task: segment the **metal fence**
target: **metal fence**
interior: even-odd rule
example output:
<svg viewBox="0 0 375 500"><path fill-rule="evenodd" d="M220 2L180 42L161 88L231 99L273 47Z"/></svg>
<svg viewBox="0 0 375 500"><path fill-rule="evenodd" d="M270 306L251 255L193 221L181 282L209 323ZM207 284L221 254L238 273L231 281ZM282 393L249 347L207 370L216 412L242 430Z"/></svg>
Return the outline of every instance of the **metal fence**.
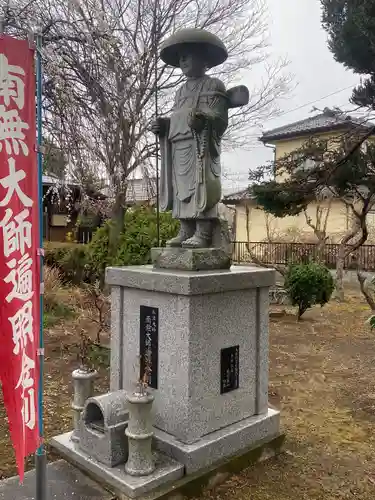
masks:
<svg viewBox="0 0 375 500"><path fill-rule="evenodd" d="M94 228L89 228L79 227L77 233L77 242L83 244L87 244L91 242L94 233L97 228L93 229Z"/></svg>
<svg viewBox="0 0 375 500"><path fill-rule="evenodd" d="M253 262L252 254L260 261L265 264L287 265L291 263L299 263L317 260L319 252L318 244L310 243L293 243L245 242L237 241L233 243L233 260L238 263ZM358 265L362 270L369 271L375 271L375 245L364 245L355 252L351 253L345 260L344 265L344 269L357 269ZM321 251L321 259L328 268L336 268L336 261L340 245L336 244L326 244Z"/></svg>

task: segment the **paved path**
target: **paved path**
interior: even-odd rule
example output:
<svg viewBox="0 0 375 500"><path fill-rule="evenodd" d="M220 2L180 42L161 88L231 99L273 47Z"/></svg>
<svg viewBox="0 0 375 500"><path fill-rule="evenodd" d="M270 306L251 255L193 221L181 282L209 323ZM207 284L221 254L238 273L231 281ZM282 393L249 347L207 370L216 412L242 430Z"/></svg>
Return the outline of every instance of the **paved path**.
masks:
<svg viewBox="0 0 375 500"><path fill-rule="evenodd" d="M46 500L112 500L114 497L109 493L104 490L96 483L71 465L62 460L48 464L47 469L48 492ZM18 477L15 477L0 481L0 500L35 500L35 471L33 470L25 474L24 484L20 486Z"/></svg>

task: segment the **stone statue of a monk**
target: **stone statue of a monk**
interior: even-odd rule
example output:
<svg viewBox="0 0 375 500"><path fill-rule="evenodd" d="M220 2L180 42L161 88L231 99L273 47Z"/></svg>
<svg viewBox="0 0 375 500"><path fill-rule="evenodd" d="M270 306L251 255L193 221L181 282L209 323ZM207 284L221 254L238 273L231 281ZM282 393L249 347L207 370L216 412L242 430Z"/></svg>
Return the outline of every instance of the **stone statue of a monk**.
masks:
<svg viewBox="0 0 375 500"><path fill-rule="evenodd" d="M184 29L172 35L161 47L160 57L166 64L180 68L186 77L186 81L176 92L171 118L158 117L152 126L153 132L159 136L161 155L160 190L160 207L161 211L172 210L173 217L180 219L180 230L178 236L167 242L167 246L191 248L210 248L214 221L218 218L218 204L221 198L221 171L220 160L221 140L228 125L228 109L246 104L249 97L247 87L237 87L228 91L221 80L206 75L206 70L223 63L228 55L225 46L215 35L200 29Z"/></svg>

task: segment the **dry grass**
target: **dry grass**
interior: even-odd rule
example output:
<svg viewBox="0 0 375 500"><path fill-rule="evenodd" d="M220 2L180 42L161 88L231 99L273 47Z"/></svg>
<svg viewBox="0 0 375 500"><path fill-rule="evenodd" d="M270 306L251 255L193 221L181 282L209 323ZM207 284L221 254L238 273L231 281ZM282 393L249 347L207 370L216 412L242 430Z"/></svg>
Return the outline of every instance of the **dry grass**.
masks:
<svg viewBox="0 0 375 500"><path fill-rule="evenodd" d="M81 288L77 287L66 287L63 283L60 271L55 267L44 266L44 294L43 298L45 311L51 311L58 304L62 303L69 307L76 310L85 309L86 302L85 301L84 294Z"/></svg>
<svg viewBox="0 0 375 500"><path fill-rule="evenodd" d="M365 323L369 315L368 307L359 298L351 297L346 304L331 303L323 309L317 308L307 313L300 323L291 315L271 320L270 331L270 400L282 410L282 426L287 436L286 453L278 458L244 471L213 492L208 492L201 498L220 500L328 500L346 499L373 500L375 496L375 428L374 335Z"/></svg>
<svg viewBox="0 0 375 500"><path fill-rule="evenodd" d="M77 301L72 289L68 289L63 283L58 269L57 268L45 266L43 271L44 273L44 295L43 299L44 313L43 322L45 328L51 327L62 320L71 318L77 315Z"/></svg>
<svg viewBox="0 0 375 500"><path fill-rule="evenodd" d="M45 330L45 342L46 354L45 363L44 392L45 396L44 409L45 435L47 439L52 436L71 430L72 426L72 412L71 408L72 394L71 372L78 367L80 334L81 329L85 330L91 339L95 339L96 333L92 326L92 322L79 315L75 319L64 320ZM0 479L16 474L15 460L9 435L5 410L2 400L2 395L0 390ZM100 376L96 389L100 393L108 391L109 384L108 377L108 370L99 366ZM50 460L57 458L50 449L48 456ZM28 468L33 466L31 457L28 464Z"/></svg>
<svg viewBox="0 0 375 500"><path fill-rule="evenodd" d="M69 288L63 285L59 272L56 268L44 267L44 308L45 344L46 350L44 383L45 387L45 426L46 438L69 430L72 426L71 395L72 386L71 381L71 372L78 366L80 337L81 330L85 331L92 340L96 339L97 332L91 319L92 311L88 309L87 296L78 288ZM0 479L16 474L15 459L9 436L6 414L0 390ZM106 369L101 368L101 376L98 392L105 392L108 388L108 374ZM105 333L102 340L109 341ZM32 467L32 459L28 462L28 467ZM54 454L50 454L49 458L54 458Z"/></svg>
<svg viewBox="0 0 375 500"><path fill-rule="evenodd" d="M373 500L375 496L375 428L374 335L365 323L369 315L368 307L358 298L353 297L345 304L331 303L323 309L315 308L307 313L301 322L297 322L295 316L270 319L270 401L282 410L282 426L287 436L286 453L280 457L244 471L214 491L204 493L200 499L225 500ZM79 323L75 320L49 330L46 336L46 393L45 416L47 437L60 433L72 427L70 404L71 384L70 375L73 368L77 366L77 336L80 328L91 329L91 337L95 337L96 325L80 316ZM6 428L3 408L0 403L0 475L7 476L15 472L14 461ZM100 391L107 389L107 372L103 370Z"/></svg>
<svg viewBox="0 0 375 500"><path fill-rule="evenodd" d="M59 270L56 268L44 266L44 302L45 310L49 311L53 309L60 300L64 300L66 297L67 291L64 289Z"/></svg>

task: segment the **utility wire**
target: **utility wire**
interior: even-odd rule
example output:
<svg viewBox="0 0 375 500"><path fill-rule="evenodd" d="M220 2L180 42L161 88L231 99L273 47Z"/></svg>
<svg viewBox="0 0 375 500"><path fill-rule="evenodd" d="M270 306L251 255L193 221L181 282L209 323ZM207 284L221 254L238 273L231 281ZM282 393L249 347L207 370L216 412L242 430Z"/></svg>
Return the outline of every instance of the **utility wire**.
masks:
<svg viewBox="0 0 375 500"><path fill-rule="evenodd" d="M274 118L279 118L286 115L303 108L321 101L327 98L340 93L349 89L353 88L353 85L352 85L345 88L341 89L338 90L322 97L318 99L311 101L292 109L286 111L280 114L276 117Z"/></svg>

